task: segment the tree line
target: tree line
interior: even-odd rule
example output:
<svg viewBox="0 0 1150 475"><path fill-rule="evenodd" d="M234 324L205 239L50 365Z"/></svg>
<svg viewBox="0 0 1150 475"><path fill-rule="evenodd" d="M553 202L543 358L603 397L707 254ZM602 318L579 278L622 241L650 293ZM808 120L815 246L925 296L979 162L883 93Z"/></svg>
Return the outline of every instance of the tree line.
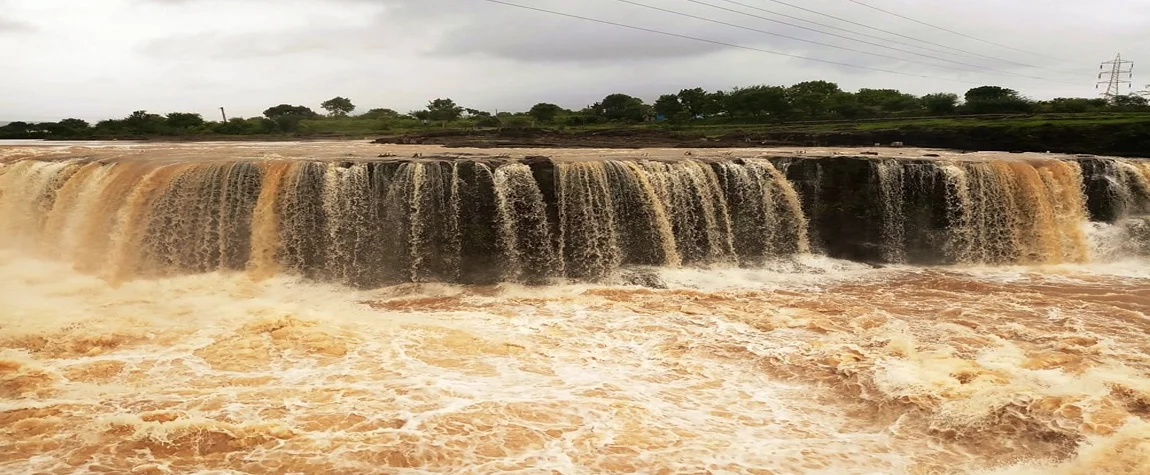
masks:
<svg viewBox="0 0 1150 475"><path fill-rule="evenodd" d="M538 103L525 112L493 112L463 107L447 97L431 100L424 109L403 113L381 107L354 114L357 108L349 98L336 97L319 104L325 115L303 105L280 104L266 109L260 117L210 121L195 113L175 112L162 115L139 110L121 119L106 119L93 124L74 118L42 123L14 122L0 127L0 138L40 138L69 139L162 136L313 134L369 133L436 127L571 127L652 122L680 125L701 124L765 124L804 121L874 119L908 117L992 114L1071 113L1126 111L1150 111L1147 98L1135 95L1119 96L1113 99L1060 98L1044 101L1030 100L1015 90L997 86L984 86L971 89L961 97L950 92L918 96L893 89L861 89L855 92L843 91L837 84L825 81L809 81L787 86L760 85L715 91L695 88L659 96L652 104L628 94L612 94L580 110L570 110L551 103Z"/></svg>

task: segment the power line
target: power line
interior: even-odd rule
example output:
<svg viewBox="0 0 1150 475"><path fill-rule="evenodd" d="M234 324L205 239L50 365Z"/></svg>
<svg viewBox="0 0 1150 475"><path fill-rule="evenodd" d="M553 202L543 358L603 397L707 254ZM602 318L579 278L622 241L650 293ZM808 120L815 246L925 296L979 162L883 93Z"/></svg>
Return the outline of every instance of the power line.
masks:
<svg viewBox="0 0 1150 475"><path fill-rule="evenodd" d="M694 15L635 2L630 0L615 0L619 2L659 11L699 20L722 25L760 33L826 47L884 58L930 66L946 68L970 72L979 72L974 70L939 65L896 57L825 43L800 38L748 27Z"/></svg>
<svg viewBox="0 0 1150 475"><path fill-rule="evenodd" d="M813 32L891 50L941 61L979 69L1001 75L1007 75L1040 80L1059 82L1066 84L1076 84L1057 80L1025 75L947 59L862 40L789 23L696 0L684 0L689 2L766 21L772 22ZM901 58L894 57L831 45L774 33L762 31L705 18L664 9L637 3L627 0L615 0L622 2L711 22L759 32L767 34L850 51L920 64L972 72L979 72L968 69L939 65ZM737 4L739 2L729 2Z"/></svg>
<svg viewBox="0 0 1150 475"><path fill-rule="evenodd" d="M763 53L828 64L904 76L969 84L976 84L971 82L949 78L943 78L858 65L774 51L731 43L641 27L588 17L507 2L500 0L482 0L488 2L528 10L624 28L667 36Z"/></svg>
<svg viewBox="0 0 1150 475"><path fill-rule="evenodd" d="M776 11L750 5L731 0L718 0L728 3L744 7L750 9L770 14L803 22L821 27L844 32L850 34L904 46L911 47L942 54L947 54L969 59L978 59L978 58L957 53L890 39L879 36L852 30L824 23L817 22L812 20Z"/></svg>
<svg viewBox="0 0 1150 475"><path fill-rule="evenodd" d="M955 51L969 55L1002 63L1038 69L1049 69L1008 60L1002 59L933 42L905 35L851 20L828 14L783 1L781 0L766 0L779 4L818 15L887 34L914 41ZM722 0L732 3L738 3L728 0ZM1055 71L1057 72L1066 73L1065 71ZM739 5L747 6L744 3Z"/></svg>
<svg viewBox="0 0 1150 475"><path fill-rule="evenodd" d="M1061 59L1038 53L1036 53L1005 45L993 42L979 38L925 22L894 12L890 11L864 3L858 0L846 0L852 3L890 15L910 21L919 24L930 27L959 36L995 46L1012 50L1036 56L1044 57L1060 61L1067 62Z"/></svg>

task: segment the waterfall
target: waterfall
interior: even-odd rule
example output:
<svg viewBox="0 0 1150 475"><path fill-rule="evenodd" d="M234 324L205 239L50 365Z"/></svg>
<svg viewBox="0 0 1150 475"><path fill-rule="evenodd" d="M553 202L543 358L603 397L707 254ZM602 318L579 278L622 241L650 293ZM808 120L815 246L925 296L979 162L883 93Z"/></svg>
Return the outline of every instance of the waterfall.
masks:
<svg viewBox="0 0 1150 475"><path fill-rule="evenodd" d="M603 162L574 162L556 164L557 190L559 209L560 249L566 275L576 278L587 278L602 277L619 265L622 259L622 253L618 246L620 226L628 224L616 220L612 193L606 170L607 164Z"/></svg>
<svg viewBox="0 0 1150 475"><path fill-rule="evenodd" d="M874 262L921 264L1051 264L1089 261L1091 247L1082 225L1090 220L1113 221L1108 215L1121 216L1144 214L1150 205L1150 197L1137 177L1146 178L1147 161L1130 159L1095 159L903 160L835 157L811 159L776 159L777 163L786 165L788 178L801 193L806 213L812 220L811 231L815 248L832 256Z"/></svg>
<svg viewBox="0 0 1150 475"><path fill-rule="evenodd" d="M1092 250L1082 225L1089 220L1126 224L1130 236L1140 236L1150 209L1150 162L1131 159L964 160L902 160L841 157L655 160L511 159L481 157L456 159L153 161L131 158L10 161L0 165L0 243L70 261L80 270L114 280L184 273L243 271L258 279L285 272L364 288L402 282L545 283L553 279L599 280L626 266L758 266L771 259L812 252L862 261L915 264L1037 264L1088 261Z"/></svg>
<svg viewBox="0 0 1150 475"><path fill-rule="evenodd" d="M1081 190L1082 174L1078 163L1061 161L1048 161L1039 163L1009 162L975 162L946 165L944 169L947 176L951 248L951 258L957 262L970 264L1043 263L1084 262L1087 258L1088 245L1080 224L1086 222L1086 202Z"/></svg>
<svg viewBox="0 0 1150 475"><path fill-rule="evenodd" d="M900 163L894 160L886 160L875 163L875 173L878 184L881 219L883 223L882 235L883 241L883 259L888 262L902 263L906 261L905 242L906 217L904 213L904 190L905 182L904 173L905 167Z"/></svg>
<svg viewBox="0 0 1150 475"><path fill-rule="evenodd" d="M530 168L523 164L512 163L497 168L494 174L494 187L498 205L499 243L507 265L503 279L509 280L537 282L558 274L561 267L550 237L546 206L542 194Z"/></svg>

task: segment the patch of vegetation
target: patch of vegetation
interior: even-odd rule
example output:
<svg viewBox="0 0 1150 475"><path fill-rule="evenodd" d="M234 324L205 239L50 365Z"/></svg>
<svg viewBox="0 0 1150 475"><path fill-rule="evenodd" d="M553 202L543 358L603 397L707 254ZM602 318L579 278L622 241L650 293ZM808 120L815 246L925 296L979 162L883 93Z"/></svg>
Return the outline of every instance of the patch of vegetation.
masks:
<svg viewBox="0 0 1150 475"><path fill-rule="evenodd" d="M304 105L281 104L269 108L259 117L209 121L194 113L174 112L162 115L139 110L121 119L102 120L93 125L77 118L43 123L15 122L0 126L0 138L89 139L180 137L212 139L231 136L346 137L502 128L544 128L561 131L586 132L623 129L667 131L702 136L717 136L738 132L818 132L981 127L1038 127L1052 124L1072 126L1150 122L1150 104L1145 97L1133 95L1113 99L1059 98L1047 101L1033 101L1013 90L996 86L984 86L968 90L963 97L947 92L917 96L892 89L864 89L854 92L844 91L836 84L825 81L807 81L787 87L760 85L713 92L698 87L660 96L652 105L627 94L612 94L582 109L573 111L550 103L538 103L525 112L490 112L464 107L449 98L432 99L424 109L403 113L379 107L354 116L357 106L348 98L338 96L322 103L323 115Z"/></svg>

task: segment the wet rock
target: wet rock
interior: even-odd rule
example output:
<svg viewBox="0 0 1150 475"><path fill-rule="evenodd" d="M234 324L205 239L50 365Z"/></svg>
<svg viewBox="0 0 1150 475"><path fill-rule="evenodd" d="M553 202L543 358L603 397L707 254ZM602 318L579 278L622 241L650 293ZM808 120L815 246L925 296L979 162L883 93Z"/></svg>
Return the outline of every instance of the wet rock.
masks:
<svg viewBox="0 0 1150 475"><path fill-rule="evenodd" d="M656 270L645 268L630 268L621 270L619 278L620 282L624 285L629 285L640 286L655 289L668 289L667 284L661 279Z"/></svg>

